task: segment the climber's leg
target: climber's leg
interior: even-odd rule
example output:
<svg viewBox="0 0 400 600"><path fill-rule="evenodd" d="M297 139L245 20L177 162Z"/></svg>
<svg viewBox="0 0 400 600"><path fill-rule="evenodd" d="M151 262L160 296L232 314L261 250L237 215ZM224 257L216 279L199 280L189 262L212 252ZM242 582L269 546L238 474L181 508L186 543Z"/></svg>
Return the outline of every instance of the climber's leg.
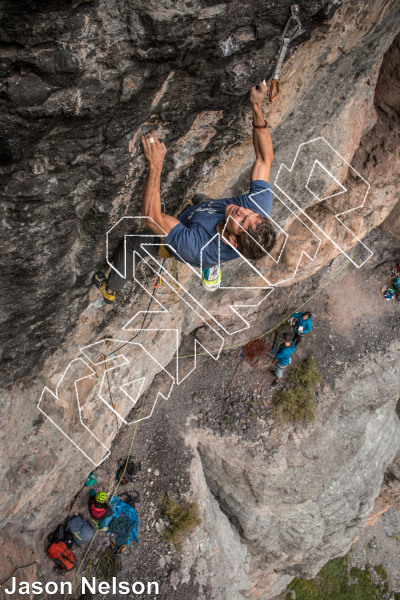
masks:
<svg viewBox="0 0 400 600"><path fill-rule="evenodd" d="M133 278L133 253L136 252L144 259L148 254L141 248L141 244L156 244L147 247L147 251L154 257L158 256L158 251L161 241L157 235L152 237L145 235L141 236L126 236L126 248L123 242L113 262L114 269L111 269L108 280L108 291L120 292L128 280ZM121 276L115 269L116 269L121 273L126 275L125 277Z"/></svg>
<svg viewBox="0 0 400 600"><path fill-rule="evenodd" d="M112 264L119 272L112 268L108 280L103 272L97 272L94 277L94 283L100 290L106 303L111 304L115 299L115 295L121 291L128 279L133 279L133 253L136 252L143 260L148 254L142 249L141 244L155 244L146 248L151 256L157 257L161 240L158 236L150 235L141 235L139 236L126 236L126 243L122 243ZM139 259L136 254L136 261ZM121 274L126 274L124 278ZM147 231L152 234L151 230Z"/></svg>

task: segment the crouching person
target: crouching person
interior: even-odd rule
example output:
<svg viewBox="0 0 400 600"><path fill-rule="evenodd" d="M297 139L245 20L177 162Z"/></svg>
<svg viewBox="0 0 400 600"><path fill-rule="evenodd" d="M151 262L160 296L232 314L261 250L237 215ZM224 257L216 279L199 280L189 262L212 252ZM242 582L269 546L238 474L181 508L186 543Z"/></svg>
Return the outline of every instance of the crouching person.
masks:
<svg viewBox="0 0 400 600"><path fill-rule="evenodd" d="M312 314L308 311L303 313L301 312L297 312L292 314L289 320L289 322L292 326L295 332L293 337L293 341L296 346L301 342L305 335L311 331L313 325L312 322Z"/></svg>
<svg viewBox="0 0 400 600"><path fill-rule="evenodd" d="M92 489L89 494L89 500L88 504L89 512L93 520L97 522L99 530L107 530L104 524L105 519L112 516L113 511L108 503L107 504L108 497L107 493L102 491L103 492L96 493L96 491Z"/></svg>
<svg viewBox="0 0 400 600"><path fill-rule="evenodd" d="M291 356L296 348L295 344L291 340L291 335L286 332L283 336L283 342L278 348L275 354L273 363L274 367L274 371L276 375L276 379L271 385L271 387L275 387L278 383L282 377L284 369L290 364L291 360Z"/></svg>

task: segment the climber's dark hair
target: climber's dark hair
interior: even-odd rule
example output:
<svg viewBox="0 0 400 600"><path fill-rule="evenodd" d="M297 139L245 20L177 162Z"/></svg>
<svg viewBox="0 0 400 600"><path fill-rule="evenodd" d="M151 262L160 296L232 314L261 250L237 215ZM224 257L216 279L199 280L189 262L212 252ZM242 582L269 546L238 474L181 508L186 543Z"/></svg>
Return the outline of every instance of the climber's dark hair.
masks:
<svg viewBox="0 0 400 600"><path fill-rule="evenodd" d="M282 337L283 337L284 341L289 342L287 341L291 341L292 337L291 339L291 334L289 333L284 333Z"/></svg>
<svg viewBox="0 0 400 600"><path fill-rule="evenodd" d="M266 252L272 249L276 241L276 233L269 218L262 217L262 221L253 229L249 230L247 236L244 231L236 236L237 244L237 250L246 258L250 260L258 260L266 256Z"/></svg>
<svg viewBox="0 0 400 600"><path fill-rule="evenodd" d="M311 312L307 311L303 313L303 316L308 315L307 319L308 318L311 318L312 315Z"/></svg>

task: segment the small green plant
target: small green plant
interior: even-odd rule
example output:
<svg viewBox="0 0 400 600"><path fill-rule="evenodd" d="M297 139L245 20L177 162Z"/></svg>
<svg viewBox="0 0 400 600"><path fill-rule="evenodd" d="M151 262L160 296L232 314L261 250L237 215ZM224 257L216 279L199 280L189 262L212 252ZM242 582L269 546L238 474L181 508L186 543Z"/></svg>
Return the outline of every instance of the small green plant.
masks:
<svg viewBox="0 0 400 600"><path fill-rule="evenodd" d="M174 544L181 552L184 535L191 531L201 524L200 511L200 507L196 502L190 503L183 497L180 502L168 496L161 497L161 518L168 519L169 524L162 536L166 542Z"/></svg>
<svg viewBox="0 0 400 600"><path fill-rule="evenodd" d="M306 387L310 387L318 385L322 379L322 374L318 371L317 364L313 355L309 357L292 370L288 378L290 382L294 383L298 383Z"/></svg>
<svg viewBox="0 0 400 600"><path fill-rule="evenodd" d="M227 429L229 429L231 425L232 419L230 414L228 413L226 414L225 415L225 416L227 424Z"/></svg>
<svg viewBox="0 0 400 600"><path fill-rule="evenodd" d="M278 392L274 397L272 401L273 407L273 415L277 418L286 421L291 420L295 422L300 422L315 421L315 408L316 410L315 394L312 389L295 386L297 387L292 387L285 391Z"/></svg>
<svg viewBox="0 0 400 600"><path fill-rule="evenodd" d="M306 422L315 420L316 401L315 398L315 387L322 381L322 375L318 370L315 358L311 356L293 369L288 378L289 383L293 384L289 389L277 393L272 400L274 416L283 421Z"/></svg>
<svg viewBox="0 0 400 600"><path fill-rule="evenodd" d="M386 571L383 565L382 564L375 567L374 568L374 569L382 581L386 581L388 578L387 572Z"/></svg>

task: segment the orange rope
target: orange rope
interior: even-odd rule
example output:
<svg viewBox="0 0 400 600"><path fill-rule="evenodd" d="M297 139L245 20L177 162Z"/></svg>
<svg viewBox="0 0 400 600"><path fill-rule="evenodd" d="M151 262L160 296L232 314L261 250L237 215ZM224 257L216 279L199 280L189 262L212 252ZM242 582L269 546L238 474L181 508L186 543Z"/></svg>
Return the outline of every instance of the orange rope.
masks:
<svg viewBox="0 0 400 600"><path fill-rule="evenodd" d="M231 381L229 385L234 385L234 378L237 370L244 360L249 363L253 367L258 366L258 369L253 388L254 392L260 387L267 377L272 368L270 370L259 386L255 387L258 380L261 368L260 360L267 357L267 353L271 350L271 346L267 341L266 343L262 336L252 339L252 335L257 323L261 310L261 308L257 314L257 318L253 326L249 341L242 347L241 352L242 356L234 371ZM270 337L278 325L287 303L290 294L293 287L293 283L287 294L277 321L275 327L271 330Z"/></svg>
<svg viewBox="0 0 400 600"><path fill-rule="evenodd" d="M247 362L252 366L258 365L260 358L266 354L271 348L269 343L265 342L264 338L259 337L254 340L250 340L247 344L243 346L242 350L243 354L243 359Z"/></svg>

